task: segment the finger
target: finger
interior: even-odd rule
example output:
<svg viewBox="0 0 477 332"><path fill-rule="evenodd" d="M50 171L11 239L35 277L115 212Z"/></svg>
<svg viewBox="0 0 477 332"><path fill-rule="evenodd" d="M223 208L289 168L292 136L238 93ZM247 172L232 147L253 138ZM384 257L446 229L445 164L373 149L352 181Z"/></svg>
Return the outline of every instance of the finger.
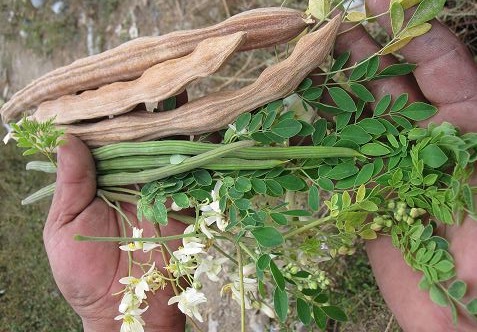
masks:
<svg viewBox="0 0 477 332"><path fill-rule="evenodd" d="M477 124L473 121L469 121L475 111L477 99L477 68L470 53L467 49L447 27L434 20L431 22L433 27L428 33L414 39L399 52L409 61L417 64L414 74L422 92L429 101L439 107L440 112L433 118L434 122L445 120L452 122L465 130L477 130ZM387 10L390 2L379 0L371 0L366 3L373 14L378 14ZM379 19L381 25L390 31L388 17L383 17Z"/></svg>
<svg viewBox="0 0 477 332"><path fill-rule="evenodd" d="M335 50L339 55L350 50L350 58L347 65L353 65L364 59L374 54L380 50L380 45L375 41L372 38L361 25L349 31L345 31L351 27L350 23L342 26L342 32L338 37L335 46ZM403 93L408 93L410 101L423 100L424 98L421 93L415 80L412 75L396 77L371 81L366 84L377 100L387 94L397 96ZM397 60L391 55L380 56L380 70L397 62Z"/></svg>
<svg viewBox="0 0 477 332"><path fill-rule="evenodd" d="M58 148L58 161L57 178L55 191L47 222L56 223L56 227L60 227L72 220L92 202L96 194L95 164L88 147L77 138L68 134L66 137L66 143Z"/></svg>
<svg viewBox="0 0 477 332"><path fill-rule="evenodd" d="M387 237L382 237L367 242L366 247L376 280L383 296L387 304L392 311L400 325L404 331L455 331L452 322L449 309L436 306L429 298L428 293L419 289L418 284L422 275L420 273L412 271L406 264L402 258L402 254L392 246L390 239Z"/></svg>

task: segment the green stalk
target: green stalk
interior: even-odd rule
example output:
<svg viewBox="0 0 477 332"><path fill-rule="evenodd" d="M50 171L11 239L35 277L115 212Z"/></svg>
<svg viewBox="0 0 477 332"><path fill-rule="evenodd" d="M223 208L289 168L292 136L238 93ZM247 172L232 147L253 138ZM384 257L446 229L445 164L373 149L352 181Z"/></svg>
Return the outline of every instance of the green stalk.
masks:
<svg viewBox="0 0 477 332"><path fill-rule="evenodd" d="M159 237L147 238L111 237L98 237L92 236L74 235L74 239L78 241L101 242L133 242L137 241L141 242L164 243L172 241L189 237L205 237L205 235L199 234L180 234L178 235L165 236L158 238Z"/></svg>
<svg viewBox="0 0 477 332"><path fill-rule="evenodd" d="M136 183L145 183L165 178L174 175L189 171L193 169L198 168L217 158L224 156L233 152L235 153L239 150L245 147L249 147L253 145L255 141L241 141L226 145L222 145L210 151L202 153L188 159L177 165L169 165L161 168L142 171L134 173L120 173L103 175L98 177L98 186L109 186L124 185Z"/></svg>
<svg viewBox="0 0 477 332"><path fill-rule="evenodd" d="M331 219L331 216L326 216L328 217L321 218L311 222L310 223L306 225L284 234L284 239L287 239L292 237L296 235L306 231L319 225Z"/></svg>
<svg viewBox="0 0 477 332"><path fill-rule="evenodd" d="M98 189L97 192L97 196L101 197L104 196L107 200L119 202L125 202L133 204L137 204L138 200L138 197L133 195L116 193L100 189Z"/></svg>
<svg viewBox="0 0 477 332"><path fill-rule="evenodd" d="M241 303L241 331L244 332L246 331L245 324L246 321L245 316L245 299L244 284L243 265L243 261L241 249L239 245L237 243L236 247L237 253L237 258L239 273L239 287Z"/></svg>

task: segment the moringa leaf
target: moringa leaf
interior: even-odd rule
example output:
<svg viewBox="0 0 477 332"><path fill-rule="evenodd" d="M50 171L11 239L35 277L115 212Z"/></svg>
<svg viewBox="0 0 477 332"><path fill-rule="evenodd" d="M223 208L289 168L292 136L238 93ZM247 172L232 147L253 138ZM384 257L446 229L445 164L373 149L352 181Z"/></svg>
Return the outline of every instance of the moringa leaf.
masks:
<svg viewBox="0 0 477 332"><path fill-rule="evenodd" d="M436 17L443 9L446 1L444 0L422 0L407 25L407 27L413 27L419 25L428 21Z"/></svg>
<svg viewBox="0 0 477 332"><path fill-rule="evenodd" d="M354 112L358 109L354 101L344 89L337 87L332 87L328 89L328 90L332 99L339 108L347 112Z"/></svg>
<svg viewBox="0 0 477 332"><path fill-rule="evenodd" d="M254 230L250 231L260 245L264 247L275 247L283 243L283 237L280 232L278 232L275 228L267 226L266 227L258 228Z"/></svg>
<svg viewBox="0 0 477 332"><path fill-rule="evenodd" d="M410 119L416 121L422 121L428 119L437 113L437 109L435 106L422 102L414 102L402 110L401 109L400 114L405 116Z"/></svg>
<svg viewBox="0 0 477 332"><path fill-rule="evenodd" d="M404 19L404 9L400 3L396 1L392 2L391 1L390 12L390 16L392 31L394 36L396 36L401 29L403 25Z"/></svg>
<svg viewBox="0 0 477 332"><path fill-rule="evenodd" d="M457 300L461 300L465 294L467 290L467 285L464 281L460 280L456 280L449 286L448 291L449 295L453 297L453 298Z"/></svg>
<svg viewBox="0 0 477 332"><path fill-rule="evenodd" d="M287 292L283 290L278 287L276 287L274 291L273 297L274 301L274 308L277 315L281 322L285 322L288 312L288 297Z"/></svg>

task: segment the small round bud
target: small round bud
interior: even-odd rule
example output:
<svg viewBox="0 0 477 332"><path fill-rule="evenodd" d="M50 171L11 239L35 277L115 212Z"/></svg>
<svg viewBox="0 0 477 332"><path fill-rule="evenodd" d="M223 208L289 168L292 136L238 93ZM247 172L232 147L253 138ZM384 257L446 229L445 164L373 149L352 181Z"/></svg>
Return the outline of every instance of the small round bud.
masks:
<svg viewBox="0 0 477 332"><path fill-rule="evenodd" d="M383 224L384 220L384 218L380 216L373 218L373 222L379 225Z"/></svg>
<svg viewBox="0 0 477 332"><path fill-rule="evenodd" d="M412 225L415 221L416 220L410 217L408 218L407 218L406 222L408 225Z"/></svg>
<svg viewBox="0 0 477 332"><path fill-rule="evenodd" d="M202 285L201 282L200 282L196 280L194 280L193 284L192 282L192 287L197 290L201 290L202 289Z"/></svg>
<svg viewBox="0 0 477 332"><path fill-rule="evenodd" d="M411 208L410 213L409 211L409 215L411 218L415 218L419 216L419 212L418 212L417 208Z"/></svg>
<svg viewBox="0 0 477 332"><path fill-rule="evenodd" d="M299 269L297 266L293 266L290 270L291 273L294 274L298 273Z"/></svg>
<svg viewBox="0 0 477 332"><path fill-rule="evenodd" d="M314 290L318 289L318 285L316 281L311 281L308 285L308 286L310 289L314 289Z"/></svg>
<svg viewBox="0 0 477 332"><path fill-rule="evenodd" d="M343 255L347 254L348 250L348 248L344 246L341 246L338 250L338 254Z"/></svg>
<svg viewBox="0 0 477 332"><path fill-rule="evenodd" d="M389 219L385 221L385 226L387 227L391 227L393 224L392 220Z"/></svg>
<svg viewBox="0 0 477 332"><path fill-rule="evenodd" d="M400 209L405 209L407 208L407 204L405 202L401 201L400 200L397 204L397 208Z"/></svg>
<svg viewBox="0 0 477 332"><path fill-rule="evenodd" d="M395 201L394 200L390 200L392 201L389 201L387 207L392 210L395 209L396 205Z"/></svg>
<svg viewBox="0 0 477 332"><path fill-rule="evenodd" d="M370 229L377 232L382 230L382 226L376 223L372 223L374 224L371 224Z"/></svg>
<svg viewBox="0 0 477 332"><path fill-rule="evenodd" d="M352 247L353 248L349 248L347 253L348 255L352 255L356 252L356 248Z"/></svg>

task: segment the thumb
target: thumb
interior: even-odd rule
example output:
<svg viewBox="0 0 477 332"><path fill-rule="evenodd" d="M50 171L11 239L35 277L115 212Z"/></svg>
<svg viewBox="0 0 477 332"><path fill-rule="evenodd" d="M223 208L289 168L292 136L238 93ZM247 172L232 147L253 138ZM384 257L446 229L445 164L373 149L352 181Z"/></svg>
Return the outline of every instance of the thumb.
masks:
<svg viewBox="0 0 477 332"><path fill-rule="evenodd" d="M65 135L66 143L58 148L58 152L57 157L58 161L57 178L55 191L47 222L52 222L56 223L56 227L60 227L74 219L79 214L91 203L95 196L96 192L96 178L94 161L88 147L79 139L71 135Z"/></svg>

